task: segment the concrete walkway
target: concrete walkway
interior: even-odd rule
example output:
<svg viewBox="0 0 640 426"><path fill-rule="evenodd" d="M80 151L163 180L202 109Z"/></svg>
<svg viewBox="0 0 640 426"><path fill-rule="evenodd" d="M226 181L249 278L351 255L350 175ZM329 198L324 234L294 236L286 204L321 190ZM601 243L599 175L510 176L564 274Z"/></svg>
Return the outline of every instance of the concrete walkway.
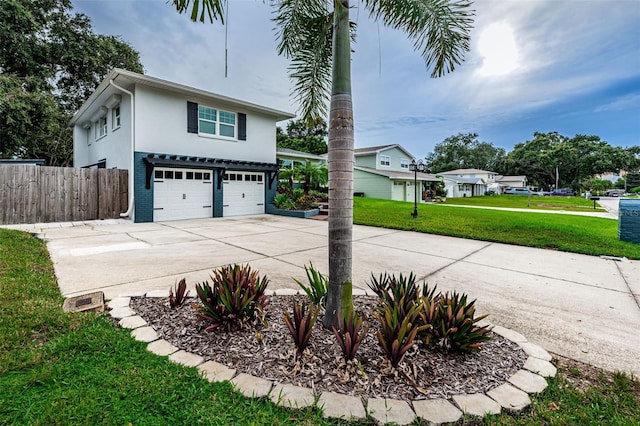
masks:
<svg viewBox="0 0 640 426"><path fill-rule="evenodd" d="M371 274L414 272L419 278L444 290L457 290L477 299L479 313L488 312L490 321L523 334L532 342L552 352L611 370L621 370L640 375L640 261L621 261L576 254L372 227L354 226L353 258L353 282L356 287L366 289ZM305 278L303 266L311 261L323 272L327 272L327 222L266 215L140 224L118 220L71 224L30 225L27 229L46 238L62 293L67 297L102 289L108 299L125 294L145 293L154 290L167 290L184 276L192 289L196 281L207 280L211 269L228 263L247 263L269 277L271 289L297 288L291 277Z"/></svg>

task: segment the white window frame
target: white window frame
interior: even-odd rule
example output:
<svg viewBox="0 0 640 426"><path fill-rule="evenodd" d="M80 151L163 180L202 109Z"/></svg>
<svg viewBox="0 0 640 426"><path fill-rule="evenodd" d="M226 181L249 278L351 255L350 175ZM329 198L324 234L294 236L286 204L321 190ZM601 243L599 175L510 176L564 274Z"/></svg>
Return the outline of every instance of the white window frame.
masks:
<svg viewBox="0 0 640 426"><path fill-rule="evenodd" d="M379 162L380 166L385 167L390 167L391 165L391 160L390 156L384 155L380 155L379 158Z"/></svg>
<svg viewBox="0 0 640 426"><path fill-rule="evenodd" d="M96 140L98 140L106 136L107 134L107 117L105 114L96 120L95 125L95 132Z"/></svg>
<svg viewBox="0 0 640 426"><path fill-rule="evenodd" d="M407 159L401 159L400 162L400 167L403 169L409 169L409 160Z"/></svg>
<svg viewBox="0 0 640 426"><path fill-rule="evenodd" d="M121 126L121 114L120 105L117 105L112 108L112 131L114 131L120 128Z"/></svg>
<svg viewBox="0 0 640 426"><path fill-rule="evenodd" d="M238 133L238 118L236 113L216 108L206 105L198 105L198 135L205 137L218 138L237 141ZM201 130L201 122L205 122L214 125L214 132L216 133L205 132ZM208 113L214 112L215 116L211 118L200 117L203 109L209 110ZM222 135L220 131L224 128L233 128L233 136ZM228 114L233 116L233 123L224 122L224 115Z"/></svg>

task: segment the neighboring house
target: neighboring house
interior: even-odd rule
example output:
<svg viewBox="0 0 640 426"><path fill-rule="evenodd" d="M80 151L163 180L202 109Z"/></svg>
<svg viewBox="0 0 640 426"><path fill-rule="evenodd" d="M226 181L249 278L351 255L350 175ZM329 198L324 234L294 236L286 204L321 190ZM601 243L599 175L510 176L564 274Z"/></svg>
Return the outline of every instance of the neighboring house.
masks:
<svg viewBox="0 0 640 426"><path fill-rule="evenodd" d="M402 201L414 201L416 190L414 183L414 172L409 170L409 165L414 158L412 154L398 144L388 145L354 149L355 162L354 171L354 193L366 197ZM417 173L417 180L418 184L417 193L418 200L422 200L426 192L432 189L433 185L439 181L434 175L425 173Z"/></svg>
<svg viewBox="0 0 640 426"><path fill-rule="evenodd" d="M442 175L445 182L445 188L449 197L467 197L484 195L489 192L501 194L508 188L522 187L526 187L527 183L526 176L506 176L500 175L495 172L477 169L458 169L439 173L438 175Z"/></svg>
<svg viewBox="0 0 640 426"><path fill-rule="evenodd" d="M278 148L276 150L276 155L280 168L293 168L298 164L302 164L309 162L320 164L326 163L327 159L326 155L317 155L295 150L287 148Z"/></svg>
<svg viewBox="0 0 640 426"><path fill-rule="evenodd" d="M292 114L129 71L114 69L97 88L72 118L75 167L100 167L128 169L130 201L128 215L136 222L142 222L256 214L265 213L265 204L271 202L275 192L278 166L276 160L276 122L295 117Z"/></svg>

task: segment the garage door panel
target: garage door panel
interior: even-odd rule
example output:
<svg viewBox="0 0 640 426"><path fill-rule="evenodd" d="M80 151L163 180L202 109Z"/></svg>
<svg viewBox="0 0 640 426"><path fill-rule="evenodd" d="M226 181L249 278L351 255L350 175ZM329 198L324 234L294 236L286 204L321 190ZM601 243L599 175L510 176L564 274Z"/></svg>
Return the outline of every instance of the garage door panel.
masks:
<svg viewBox="0 0 640 426"><path fill-rule="evenodd" d="M186 169L155 169L154 174L154 221L188 219L213 217L213 184L211 171L198 171Z"/></svg>
<svg viewBox="0 0 640 426"><path fill-rule="evenodd" d="M265 192L264 173L252 172L232 172L225 173L223 180L223 216L234 216L256 214L260 214L264 213L264 202Z"/></svg>

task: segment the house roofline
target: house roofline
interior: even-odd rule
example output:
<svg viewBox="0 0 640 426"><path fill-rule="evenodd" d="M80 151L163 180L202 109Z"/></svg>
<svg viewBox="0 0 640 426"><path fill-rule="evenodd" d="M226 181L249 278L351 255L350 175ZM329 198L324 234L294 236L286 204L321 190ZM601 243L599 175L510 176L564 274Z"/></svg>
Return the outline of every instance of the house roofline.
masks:
<svg viewBox="0 0 640 426"><path fill-rule="evenodd" d="M249 110L255 111L275 117L277 121L295 118L295 114L237 99L177 83L172 82L155 77L149 76L118 68L114 68L103 80L92 94L82 105L74 115L70 122L70 126L73 126L78 120L102 94L110 85L110 81L116 81L136 85L138 84L162 89L191 96L211 99L241 106Z"/></svg>

